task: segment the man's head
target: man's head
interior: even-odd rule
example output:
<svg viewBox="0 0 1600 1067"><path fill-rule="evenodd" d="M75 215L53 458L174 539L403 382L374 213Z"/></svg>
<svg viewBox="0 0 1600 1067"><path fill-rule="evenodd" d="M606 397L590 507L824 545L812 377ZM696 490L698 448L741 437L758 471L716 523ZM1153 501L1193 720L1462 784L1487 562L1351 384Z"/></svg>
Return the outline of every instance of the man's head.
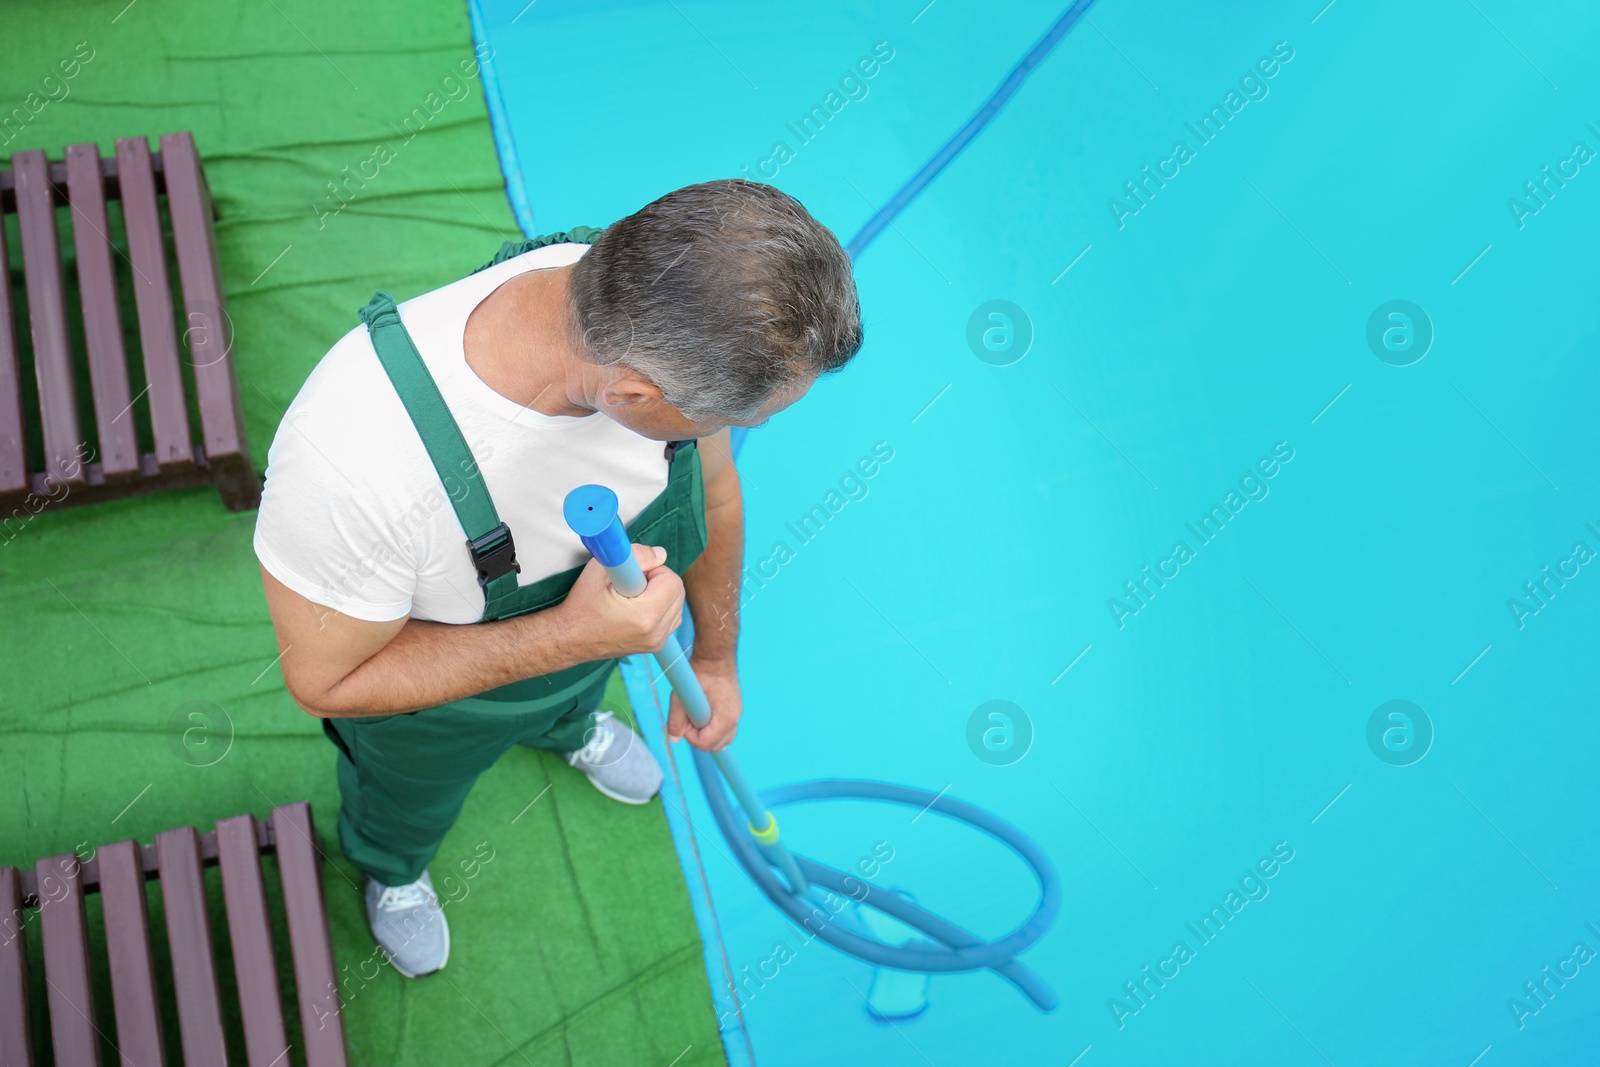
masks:
<svg viewBox="0 0 1600 1067"><path fill-rule="evenodd" d="M755 425L801 398L819 376L842 368L862 347L862 330L850 259L831 232L816 221L799 202L771 186L735 179L699 183L674 191L608 227L571 269L568 297L573 347L582 358L614 372L601 397L603 412L644 436L665 440L704 436L730 425Z"/></svg>

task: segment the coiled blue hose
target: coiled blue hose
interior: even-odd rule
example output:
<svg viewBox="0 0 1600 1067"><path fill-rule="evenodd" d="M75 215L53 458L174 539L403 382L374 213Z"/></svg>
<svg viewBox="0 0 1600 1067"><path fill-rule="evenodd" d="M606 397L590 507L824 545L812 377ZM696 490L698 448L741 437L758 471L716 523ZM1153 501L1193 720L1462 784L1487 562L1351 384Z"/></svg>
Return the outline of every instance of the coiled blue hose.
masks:
<svg viewBox="0 0 1600 1067"><path fill-rule="evenodd" d="M1043 978L1016 959L1043 936L1060 910L1060 882L1048 858L1034 842L1010 824L972 804L913 787L863 780L819 780L762 790L760 798L769 808L818 800L855 799L900 804L945 815L992 836L1016 853L1032 870L1039 884L1040 899L1031 916L1013 931L990 942L884 888L874 888L858 878L799 854L793 854L809 884L841 894L923 932L934 944L890 945L858 934L838 924L814 897L796 897L776 875L732 808L712 757L696 748L694 763L712 813L742 867L771 902L798 924L838 950L870 964L906 971L936 974L990 970L1014 986L1040 1010L1051 1012L1060 1000ZM820 914L824 920L817 930L805 923Z"/></svg>

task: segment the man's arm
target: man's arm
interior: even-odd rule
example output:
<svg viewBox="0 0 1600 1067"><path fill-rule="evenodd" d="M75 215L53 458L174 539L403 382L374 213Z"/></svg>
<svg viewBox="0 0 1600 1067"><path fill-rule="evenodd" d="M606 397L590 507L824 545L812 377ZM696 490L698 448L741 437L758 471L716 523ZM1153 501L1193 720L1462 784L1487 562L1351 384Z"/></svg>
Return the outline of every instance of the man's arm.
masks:
<svg viewBox="0 0 1600 1067"><path fill-rule="evenodd" d="M713 717L704 729L692 726L675 695L668 725L669 738L685 737L696 747L715 752L732 741L743 710L736 663L744 542L744 529L741 486L733 460L728 429L701 441L708 535L707 547L684 574L685 590L696 627L691 662L707 695Z"/></svg>
<svg viewBox="0 0 1600 1067"><path fill-rule="evenodd" d="M469 625L440 624L411 619L372 623L331 611L294 592L262 568L268 607L277 636L286 686L299 707L318 717L359 717L415 711L477 694L519 680L610 657L659 650L680 621L684 596L682 580L666 567L662 550L634 545L635 556L646 573L647 589L633 600L616 593L598 562L592 559L563 603L552 608L502 621Z"/></svg>

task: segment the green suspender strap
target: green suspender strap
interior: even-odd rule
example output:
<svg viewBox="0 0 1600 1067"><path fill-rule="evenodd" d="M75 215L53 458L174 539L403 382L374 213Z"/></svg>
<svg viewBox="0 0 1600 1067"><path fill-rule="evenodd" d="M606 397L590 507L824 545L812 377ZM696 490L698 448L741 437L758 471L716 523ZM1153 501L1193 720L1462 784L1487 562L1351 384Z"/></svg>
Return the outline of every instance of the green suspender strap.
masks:
<svg viewBox="0 0 1600 1067"><path fill-rule="evenodd" d="M472 453L401 320L391 294L380 290L358 314L367 327L376 353L419 434L467 537L467 543L485 598L485 621L499 615L494 606L508 602L519 589L516 576L520 572L511 531L499 517ZM537 248L564 243L592 243L604 230L580 225L574 229L503 244L492 260L473 272L479 272Z"/></svg>
<svg viewBox="0 0 1600 1067"><path fill-rule="evenodd" d="M467 537L467 543L487 605L516 591L518 567L511 531L500 518L468 445L402 322L391 294L380 290L358 313L367 326L376 353L417 430Z"/></svg>

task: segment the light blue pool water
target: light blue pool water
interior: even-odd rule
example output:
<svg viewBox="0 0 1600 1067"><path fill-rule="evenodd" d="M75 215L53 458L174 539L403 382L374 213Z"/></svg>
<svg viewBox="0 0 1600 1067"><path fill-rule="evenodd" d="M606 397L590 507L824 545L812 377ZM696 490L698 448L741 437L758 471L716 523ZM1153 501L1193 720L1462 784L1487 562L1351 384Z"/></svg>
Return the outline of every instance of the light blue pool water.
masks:
<svg viewBox="0 0 1600 1067"><path fill-rule="evenodd" d="M755 890L711 820L684 749L669 809L699 913L732 1063L1513 1065L1591 1063L1600 1036L1600 864L1596 851L1600 492L1594 440L1600 385L1595 243L1600 236L1600 16L1580 3L1447 2L1140 5L1100 0L964 150L861 252L856 265L869 341L855 365L744 442L748 528L739 757L757 787L836 777L903 783L974 803L1027 832L1061 875L1063 912L1022 959L1060 998L1044 1013L989 971L895 983L800 931ZM847 243L968 121L1063 12L1065 4L823 3L802 6L483 0L476 29L494 48L499 138L530 233L607 223L675 187L716 177L761 177L792 193ZM933 812L842 800L783 809L786 841L991 939L1024 921L1039 893L1026 866L997 842ZM853 97L806 143L789 128L833 90ZM866 1001L896 995L927 1009L893 1026L869 1018ZM840 83L880 41L893 53L870 78Z"/></svg>

